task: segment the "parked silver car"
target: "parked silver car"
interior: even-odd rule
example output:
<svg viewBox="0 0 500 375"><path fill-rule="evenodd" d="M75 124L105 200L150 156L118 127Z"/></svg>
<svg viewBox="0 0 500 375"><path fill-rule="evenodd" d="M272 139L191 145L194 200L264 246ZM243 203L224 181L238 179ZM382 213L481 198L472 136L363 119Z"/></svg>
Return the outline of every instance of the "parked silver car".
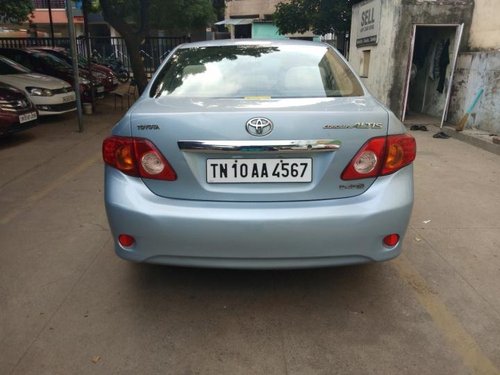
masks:
<svg viewBox="0 0 500 375"><path fill-rule="evenodd" d="M42 74L33 72L21 65L0 55L0 82L6 83L24 91L35 105L40 116L66 113L76 110L76 98L75 93L70 84L60 79Z"/></svg>
<svg viewBox="0 0 500 375"><path fill-rule="evenodd" d="M339 265L388 260L400 254L413 203L413 162L416 152L415 142L398 119L369 94L341 56L329 45L299 41L270 41L238 40L185 44L174 50L155 75L142 95L103 143L103 156L105 163L105 204L117 254L127 260L175 265L240 268L295 268Z"/></svg>

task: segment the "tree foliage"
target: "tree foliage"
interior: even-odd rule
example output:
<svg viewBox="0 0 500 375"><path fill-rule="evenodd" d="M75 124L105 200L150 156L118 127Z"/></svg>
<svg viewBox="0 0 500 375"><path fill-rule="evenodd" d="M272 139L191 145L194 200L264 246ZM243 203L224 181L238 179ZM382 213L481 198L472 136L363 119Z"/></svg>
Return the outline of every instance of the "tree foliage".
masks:
<svg viewBox="0 0 500 375"><path fill-rule="evenodd" d="M147 81L143 62L139 52L141 44L152 28L169 31L188 32L191 28L202 27L214 19L214 9L210 0L100 0L101 9L104 19L124 38L129 55L132 69L140 92L146 87Z"/></svg>
<svg viewBox="0 0 500 375"><path fill-rule="evenodd" d="M351 22L351 12L352 6L363 0L290 0L292 1L278 3L274 16L275 22L281 34L296 33L303 33L312 30L315 34L320 35L333 32L344 33L349 31Z"/></svg>
<svg viewBox="0 0 500 375"><path fill-rule="evenodd" d="M0 0L0 17L4 17L12 22L23 23L21 22L27 21L34 9L32 0Z"/></svg>

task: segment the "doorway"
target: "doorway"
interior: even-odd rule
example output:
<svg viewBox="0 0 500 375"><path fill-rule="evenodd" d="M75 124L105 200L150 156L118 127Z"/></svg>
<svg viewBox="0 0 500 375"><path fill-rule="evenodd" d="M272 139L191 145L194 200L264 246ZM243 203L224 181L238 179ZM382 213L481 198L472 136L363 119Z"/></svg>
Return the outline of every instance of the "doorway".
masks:
<svg viewBox="0 0 500 375"><path fill-rule="evenodd" d="M235 39L248 39L252 37L252 24L242 24L240 25L236 25L235 28Z"/></svg>
<svg viewBox="0 0 500 375"><path fill-rule="evenodd" d="M407 74L402 119L406 120L417 117L431 123L442 125L446 118L454 69L459 48L463 25L414 25L409 60L409 68Z"/></svg>

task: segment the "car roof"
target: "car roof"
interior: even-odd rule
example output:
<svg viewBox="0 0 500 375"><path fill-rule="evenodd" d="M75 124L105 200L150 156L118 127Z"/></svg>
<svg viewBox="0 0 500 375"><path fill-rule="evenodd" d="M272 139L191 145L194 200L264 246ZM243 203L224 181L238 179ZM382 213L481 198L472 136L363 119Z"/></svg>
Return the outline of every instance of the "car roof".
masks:
<svg viewBox="0 0 500 375"><path fill-rule="evenodd" d="M5 51L9 50L21 52L26 53L30 53L30 54L34 52L39 52L39 51L27 49L28 48L8 48L2 47L1 49L0 47L0 51Z"/></svg>
<svg viewBox="0 0 500 375"><path fill-rule="evenodd" d="M276 40L256 39L224 39L220 40L216 40L197 42L181 44L178 48L190 48L211 47L234 46L244 45L259 46L265 47L266 46L319 46L324 47L329 45L324 43L301 40L291 39Z"/></svg>
<svg viewBox="0 0 500 375"><path fill-rule="evenodd" d="M55 46L56 47L46 46L33 46L31 47L27 47L26 50L34 50L46 52L49 51L61 52L65 52L67 50L63 47Z"/></svg>

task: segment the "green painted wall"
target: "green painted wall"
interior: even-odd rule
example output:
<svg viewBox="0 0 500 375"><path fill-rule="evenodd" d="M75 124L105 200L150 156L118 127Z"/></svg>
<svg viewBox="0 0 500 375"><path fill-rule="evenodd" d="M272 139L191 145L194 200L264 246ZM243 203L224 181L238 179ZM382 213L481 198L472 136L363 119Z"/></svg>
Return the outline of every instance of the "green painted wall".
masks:
<svg viewBox="0 0 500 375"><path fill-rule="evenodd" d="M254 22L252 25L252 39L289 39L286 36L279 34L278 28L272 23L266 23ZM320 41L320 36L316 36L312 39L315 41Z"/></svg>
<svg viewBox="0 0 500 375"><path fill-rule="evenodd" d="M255 21L252 25L252 39L288 39L286 36L280 35L277 28L274 24L270 23L255 23Z"/></svg>

